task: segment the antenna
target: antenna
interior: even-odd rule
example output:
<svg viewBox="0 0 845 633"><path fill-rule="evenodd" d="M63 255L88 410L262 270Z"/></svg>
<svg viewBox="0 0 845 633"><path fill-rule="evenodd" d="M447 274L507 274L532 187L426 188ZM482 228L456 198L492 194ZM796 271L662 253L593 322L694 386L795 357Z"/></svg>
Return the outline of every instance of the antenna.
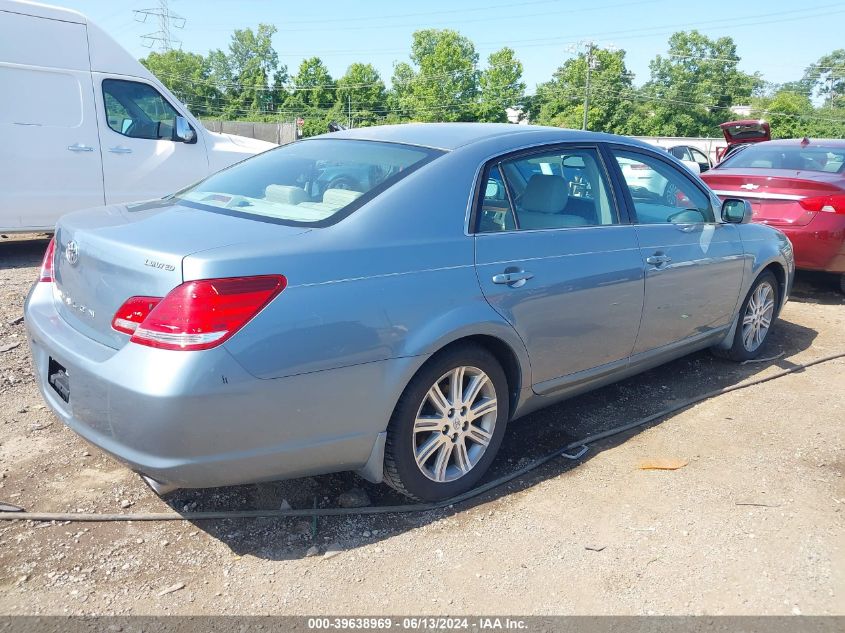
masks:
<svg viewBox="0 0 845 633"><path fill-rule="evenodd" d="M146 9L134 10L135 20L142 23L146 23L148 18L156 18L160 30L141 36L144 46L151 48L157 41L161 51L168 51L173 49L174 45L181 49L182 40L174 39L171 34L171 26L178 29L184 28L186 21L184 17L171 12L168 6L168 0L158 0L158 6Z"/></svg>

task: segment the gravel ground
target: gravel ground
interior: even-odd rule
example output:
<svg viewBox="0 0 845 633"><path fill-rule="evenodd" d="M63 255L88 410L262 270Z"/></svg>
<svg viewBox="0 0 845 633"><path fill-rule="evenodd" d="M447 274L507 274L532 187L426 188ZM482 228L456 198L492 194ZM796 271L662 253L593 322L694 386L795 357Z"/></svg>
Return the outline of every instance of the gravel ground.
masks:
<svg viewBox="0 0 845 633"><path fill-rule="evenodd" d="M845 614L843 432L845 363L841 360L701 403L642 430L600 442L577 462L557 460L512 483L468 503L437 512L312 520L274 519L109 524L0 522L0 613L5 614L597 614ZM333 507L344 501L382 505L405 502L389 490L344 474L252 486L178 492L165 501L155 496L139 478L71 433L43 405L35 385L20 317L23 299L36 274L47 240L25 236L2 240L0 253L0 500L36 511L131 512L185 510ZM511 425L492 476L507 472L572 440L660 410L690 396L760 376L845 349L845 301L826 277L801 275L793 297L771 335L765 356L780 356L772 362L737 365L700 353L535 414ZM688 465L673 471L641 470L643 459L680 459Z"/></svg>

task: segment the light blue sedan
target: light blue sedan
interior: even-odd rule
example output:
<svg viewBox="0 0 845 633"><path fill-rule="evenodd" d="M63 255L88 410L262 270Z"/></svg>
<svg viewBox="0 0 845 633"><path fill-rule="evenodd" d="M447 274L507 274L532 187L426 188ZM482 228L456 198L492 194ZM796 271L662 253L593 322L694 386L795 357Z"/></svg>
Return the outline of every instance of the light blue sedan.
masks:
<svg viewBox="0 0 845 633"><path fill-rule="evenodd" d="M25 308L25 318L41 392L52 410L74 431L140 473L161 494L179 487L211 487L351 470L421 500L445 499L474 487L496 457L507 423L529 412L706 347L737 361L757 356L789 292L794 271L791 245L782 232L750 222L750 206L739 200L719 201L706 185L665 152L623 137L542 127L475 124L419 124L349 130L295 143L247 160L163 200L77 212L61 219ZM660 174L660 188L636 185L638 169Z"/></svg>

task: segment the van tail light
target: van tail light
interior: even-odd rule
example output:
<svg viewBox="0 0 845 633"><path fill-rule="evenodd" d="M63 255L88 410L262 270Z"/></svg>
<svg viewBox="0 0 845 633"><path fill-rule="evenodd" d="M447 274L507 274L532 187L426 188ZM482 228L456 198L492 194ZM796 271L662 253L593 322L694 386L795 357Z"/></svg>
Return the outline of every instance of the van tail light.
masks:
<svg viewBox="0 0 845 633"><path fill-rule="evenodd" d="M56 240L54 236L50 241L44 255L39 276L39 282L54 282L54 260Z"/></svg>
<svg viewBox="0 0 845 633"><path fill-rule="evenodd" d="M825 212L841 214L845 214L845 194L841 195L837 195L817 196L805 198L799 201L801 207L808 211L817 212Z"/></svg>
<svg viewBox="0 0 845 633"><path fill-rule="evenodd" d="M189 281L173 289L162 299L151 297L133 297L126 301L116 313L112 322L114 329L131 335L131 342L156 348L174 350L204 350L218 346L238 331L285 289L288 280L282 275L257 276Z"/></svg>

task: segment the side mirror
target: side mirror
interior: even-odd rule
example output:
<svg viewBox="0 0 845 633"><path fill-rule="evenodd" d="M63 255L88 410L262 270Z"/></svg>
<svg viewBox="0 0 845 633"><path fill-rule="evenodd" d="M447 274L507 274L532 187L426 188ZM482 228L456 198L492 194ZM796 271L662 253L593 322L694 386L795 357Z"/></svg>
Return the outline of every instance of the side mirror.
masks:
<svg viewBox="0 0 845 633"><path fill-rule="evenodd" d="M740 199L725 199L722 203L721 214L723 220L728 223L743 224L751 222L753 213L751 205L748 201Z"/></svg>
<svg viewBox="0 0 845 633"><path fill-rule="evenodd" d="M197 139L196 133L185 118L181 116L177 116L175 120L174 133L174 140L180 141L188 144L195 143Z"/></svg>

